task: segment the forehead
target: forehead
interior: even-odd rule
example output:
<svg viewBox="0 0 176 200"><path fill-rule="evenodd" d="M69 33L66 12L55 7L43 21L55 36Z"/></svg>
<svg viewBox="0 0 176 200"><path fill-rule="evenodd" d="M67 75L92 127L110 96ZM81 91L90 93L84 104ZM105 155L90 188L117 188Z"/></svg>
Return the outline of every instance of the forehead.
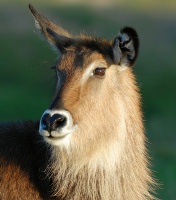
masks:
<svg viewBox="0 0 176 200"><path fill-rule="evenodd" d="M104 39L100 39L87 37L85 38L81 38L75 39L71 45L66 48L64 53L61 56L58 62L57 67L61 70L68 71L76 69L78 67L83 67L87 64L96 60L103 60L108 63L111 63L112 61L112 47L111 43Z"/></svg>

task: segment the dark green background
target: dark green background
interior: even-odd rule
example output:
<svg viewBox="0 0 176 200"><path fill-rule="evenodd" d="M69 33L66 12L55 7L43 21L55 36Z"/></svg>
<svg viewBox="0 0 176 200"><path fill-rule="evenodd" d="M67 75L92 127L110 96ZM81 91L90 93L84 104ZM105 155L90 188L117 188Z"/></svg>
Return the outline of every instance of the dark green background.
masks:
<svg viewBox="0 0 176 200"><path fill-rule="evenodd" d="M148 146L149 151L152 158L152 168L154 175L159 181L161 185L157 195L160 199L167 200L176 200L176 2L170 0L165 2L159 0L153 1L145 1L133 0L129 2L124 0L115 3L103 0L96 3L96 5L91 1L85 5L72 1L72 4L63 4L62 1L51 0L46 3L42 3L42 1L34 1L34 5L46 16L53 20L54 22L59 23L73 33L87 32L99 36L104 36L110 39L115 37L123 26L132 26L136 28L140 37L140 52L138 61L134 69L142 95L145 120L146 134L149 139ZM19 0L13 1L9 1L2 0L0 3L0 120L39 119L41 115L51 102L52 96L54 90L55 76L50 67L57 56L46 43L38 35L35 29L33 19L27 7L28 2Z"/></svg>

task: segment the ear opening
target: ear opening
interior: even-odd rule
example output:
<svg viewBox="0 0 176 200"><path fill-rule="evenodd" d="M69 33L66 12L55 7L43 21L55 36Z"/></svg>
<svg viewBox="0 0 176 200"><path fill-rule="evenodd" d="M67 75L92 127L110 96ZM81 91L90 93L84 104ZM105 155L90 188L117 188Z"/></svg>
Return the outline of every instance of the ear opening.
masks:
<svg viewBox="0 0 176 200"><path fill-rule="evenodd" d="M65 45L69 43L70 43L72 37L70 33L69 33L61 27L54 23L49 20L43 16L30 4L29 3L29 8L33 16L34 16L36 28L40 30L42 34L50 44L58 49L62 52L64 48L64 44Z"/></svg>
<svg viewBox="0 0 176 200"><path fill-rule="evenodd" d="M120 33L115 39L113 45L113 57L115 64L116 64L129 67L133 65L134 65L135 62L137 58L139 49L139 40L137 32L133 28L129 27L124 27L120 32Z"/></svg>

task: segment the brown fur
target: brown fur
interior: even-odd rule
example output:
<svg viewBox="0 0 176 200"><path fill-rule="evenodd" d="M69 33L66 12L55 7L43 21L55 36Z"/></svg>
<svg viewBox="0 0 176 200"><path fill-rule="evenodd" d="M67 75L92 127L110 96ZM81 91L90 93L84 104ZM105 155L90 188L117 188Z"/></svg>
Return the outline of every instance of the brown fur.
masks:
<svg viewBox="0 0 176 200"><path fill-rule="evenodd" d="M24 172L19 166L14 164L15 163L7 162L5 160L1 158L0 161L2 164L3 162L3 167L0 163L0 199L5 200L42 200L38 191L37 192L37 188L32 184L31 185L31 181L27 173ZM20 191L20 195L19 193Z"/></svg>
<svg viewBox="0 0 176 200"><path fill-rule="evenodd" d="M119 71L117 66L111 66L111 68L107 73L103 85L96 80L90 80L81 87L74 82L70 81L64 92L64 107L72 114L73 118L79 119L79 130L72 135L71 142L71 146L66 150L53 148L53 158L50 172L54 174L55 180L53 185L55 189L55 194L64 199L97 199L108 200L106 199L121 200L140 200L153 199L149 192L152 182L153 184L148 168L148 164L145 146L145 140L144 131L140 106L140 97L131 68L124 71ZM77 91L84 91L83 93L79 92L79 103L71 99L76 93L73 88L77 88ZM117 74L115 79L110 78Z"/></svg>
<svg viewBox="0 0 176 200"><path fill-rule="evenodd" d="M141 99L134 75L131 66L135 61L138 51L138 39L137 34L132 28L124 28L124 32L112 42L102 39L92 38L87 36L73 37L69 33L42 16L30 5L30 8L44 37L58 49L63 53L56 66L56 70L63 75L58 78L54 103L50 107L51 110L57 110L61 109L69 112L73 119L73 125L77 124L77 128L70 134L70 144L54 146L44 143L43 147L45 150L40 152L42 148L39 144L42 136L35 137L36 126L32 128L32 124L28 124L29 134L24 128L25 124L19 128L6 131L2 128L2 138L8 145L1 143L5 148L1 150L1 155L6 154L11 155L11 148L6 148L11 143L13 147L12 150L16 149L19 155L12 156L12 158L17 157L20 165L9 163L4 167L1 163L0 175L6 167L6 174L0 176L0 182L9 184L1 186L0 197L7 199L33 199L37 200L41 198L46 199L77 200L148 200L155 199L151 194L155 185L150 173L147 153L145 145L146 139L144 132L142 111L141 110ZM87 68L93 70L102 66L106 69L105 77L97 77L95 74L87 73ZM27 159L23 172L19 166L23 166L23 161L22 163L20 157L29 159L30 164L28 167ZM7 139L6 132L15 138L15 144ZM23 135L25 135L22 141L23 146L17 148L17 145ZM11 179L19 180L19 187L17 181L14 185ZM27 153L20 151L26 146ZM26 168L31 174L24 172ZM35 177L32 184L31 177ZM21 133L21 128L26 134ZM45 182L44 190L42 187L44 182ZM35 164L30 162L35 160ZM18 137L15 137L18 131ZM2 191L10 191L6 193Z"/></svg>

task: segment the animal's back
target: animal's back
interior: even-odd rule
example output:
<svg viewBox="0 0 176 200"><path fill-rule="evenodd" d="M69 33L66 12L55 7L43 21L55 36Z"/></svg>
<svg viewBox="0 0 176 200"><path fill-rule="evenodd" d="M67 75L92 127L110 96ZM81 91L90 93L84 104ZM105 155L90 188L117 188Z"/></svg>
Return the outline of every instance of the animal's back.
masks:
<svg viewBox="0 0 176 200"><path fill-rule="evenodd" d="M30 200L47 199L49 187L47 188L47 184L49 186L49 184L45 178L44 171L42 174L42 167L46 167L45 166L46 147L40 141L40 137L37 132L38 132L38 122L25 121L27 122L1 123L0 126L0 199L5 200ZM43 193L42 198L40 193Z"/></svg>

